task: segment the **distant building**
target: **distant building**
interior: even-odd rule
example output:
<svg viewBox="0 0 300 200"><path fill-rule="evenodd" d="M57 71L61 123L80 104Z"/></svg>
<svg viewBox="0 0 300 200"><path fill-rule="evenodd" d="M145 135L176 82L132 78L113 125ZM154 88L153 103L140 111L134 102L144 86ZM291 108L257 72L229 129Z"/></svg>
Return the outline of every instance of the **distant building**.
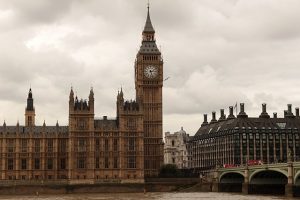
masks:
<svg viewBox="0 0 300 200"><path fill-rule="evenodd" d="M165 135L164 157L164 163L167 164L176 164L179 169L186 168L188 168L188 158L187 143L189 140L189 134L186 134L186 131L184 131L182 126L181 130L172 134L170 132L166 132Z"/></svg>
<svg viewBox="0 0 300 200"><path fill-rule="evenodd" d="M266 111L266 104L262 104L262 112L259 117L251 118L244 112L244 104L240 104L240 111L236 118L233 113L233 107L229 108L230 112L228 118L224 115L224 111L222 108L220 118L216 120L216 113L212 112L212 120L208 123L206 113L204 116L204 121L192 140L189 140L188 147L191 151L191 167L198 171L211 169L217 166L224 166L224 164L228 164L227 166L241 165L257 163L261 162L266 163L287 162L289 159L294 160L298 160L300 155L300 125L299 108L296 108L296 116L292 112L292 105L288 104L288 110L284 111L284 118L278 118L276 112L271 118Z"/></svg>

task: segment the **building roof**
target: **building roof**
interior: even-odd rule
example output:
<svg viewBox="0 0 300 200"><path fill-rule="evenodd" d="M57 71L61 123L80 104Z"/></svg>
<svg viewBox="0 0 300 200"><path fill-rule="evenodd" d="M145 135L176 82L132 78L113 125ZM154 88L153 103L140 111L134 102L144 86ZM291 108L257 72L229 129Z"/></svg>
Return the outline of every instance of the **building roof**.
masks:
<svg viewBox="0 0 300 200"><path fill-rule="evenodd" d="M292 129L298 131L300 128L300 118L238 118L234 119L228 119L224 121L213 123L200 127L193 138L192 141L210 138L231 134L238 132L245 132L250 131L254 133L264 133L269 131L273 133L277 131L282 130Z"/></svg>
<svg viewBox="0 0 300 200"><path fill-rule="evenodd" d="M105 119L96 119L98 120L94 120L94 123L95 129L105 129L107 130L118 129L118 127L117 120Z"/></svg>
<svg viewBox="0 0 300 200"><path fill-rule="evenodd" d="M139 53L144 54L151 54L151 55L155 54L159 55L161 54L155 42L156 41L143 41L139 51Z"/></svg>

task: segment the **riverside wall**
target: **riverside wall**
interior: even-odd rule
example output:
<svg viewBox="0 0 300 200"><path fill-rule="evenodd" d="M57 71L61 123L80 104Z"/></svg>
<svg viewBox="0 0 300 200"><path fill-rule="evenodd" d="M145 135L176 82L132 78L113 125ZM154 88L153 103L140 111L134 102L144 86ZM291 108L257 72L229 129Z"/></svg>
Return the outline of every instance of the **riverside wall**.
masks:
<svg viewBox="0 0 300 200"><path fill-rule="evenodd" d="M151 179L146 179L144 183L109 183L87 184L75 184L71 185L66 183L54 183L46 184L48 183L38 184L28 184L24 183L20 184L16 182L10 185L0 184L0 195L14 195L18 194L21 195L26 194L26 195L49 194L60 194L83 193L132 193L155 192L167 192L182 191L191 192L200 190L201 192L201 188L199 185L199 178L178 178L174 179L170 178L166 179L162 178L155 178ZM207 186L208 190L211 186Z"/></svg>

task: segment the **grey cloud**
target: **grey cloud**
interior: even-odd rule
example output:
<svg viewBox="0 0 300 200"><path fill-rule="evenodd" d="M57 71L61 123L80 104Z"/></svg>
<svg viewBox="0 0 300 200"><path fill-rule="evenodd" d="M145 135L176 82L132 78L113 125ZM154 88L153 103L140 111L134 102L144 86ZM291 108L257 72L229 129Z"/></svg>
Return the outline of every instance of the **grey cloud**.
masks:
<svg viewBox="0 0 300 200"><path fill-rule="evenodd" d="M165 63L164 74L171 77L164 85L164 130L175 131L183 125L188 132L194 133L199 127L202 121L202 114L225 108L228 113L228 107L236 102L245 102L248 116L258 116L261 110L261 103L267 102L269 113L278 112L281 116L288 102L298 107L300 103L300 94L298 89L300 72L299 45L300 28L295 24L300 18L300 2L296 0L263 1L259 0L222 0L218 1L204 0L181 1L177 0L152 0L151 5L151 17L157 33L157 44L161 45ZM87 98L90 87L94 87L96 103L96 116L106 115L114 117L117 90L122 86L127 99L134 98L134 60L141 41L141 34L146 16L146 1L134 0L127 1L121 0L106 1L102 0L78 1L80 0L56 1L45 0L37 1L0 1L0 94L0 121L5 118L9 124L15 124L18 117L22 123L26 97L30 83L33 87L38 123L42 123L45 118L47 124L54 124L57 119L63 124L67 124L68 94L72 84L79 98ZM13 14L2 17L1 12L10 9ZM30 40L33 48L26 46Z"/></svg>

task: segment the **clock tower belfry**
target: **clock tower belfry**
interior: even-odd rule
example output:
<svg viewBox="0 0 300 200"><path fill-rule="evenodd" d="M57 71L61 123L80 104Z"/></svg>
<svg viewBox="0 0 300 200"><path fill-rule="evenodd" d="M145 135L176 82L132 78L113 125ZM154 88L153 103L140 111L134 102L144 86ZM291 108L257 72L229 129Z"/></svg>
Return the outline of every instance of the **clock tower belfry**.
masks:
<svg viewBox="0 0 300 200"><path fill-rule="evenodd" d="M145 177L155 176L158 175L159 170L163 163L163 149L162 108L162 98L163 76L163 61L160 50L157 48L155 36L155 31L152 25L148 5L147 20L142 35L142 43L139 51L136 57L135 66L135 79L136 99L143 104L144 130L144 170Z"/></svg>

